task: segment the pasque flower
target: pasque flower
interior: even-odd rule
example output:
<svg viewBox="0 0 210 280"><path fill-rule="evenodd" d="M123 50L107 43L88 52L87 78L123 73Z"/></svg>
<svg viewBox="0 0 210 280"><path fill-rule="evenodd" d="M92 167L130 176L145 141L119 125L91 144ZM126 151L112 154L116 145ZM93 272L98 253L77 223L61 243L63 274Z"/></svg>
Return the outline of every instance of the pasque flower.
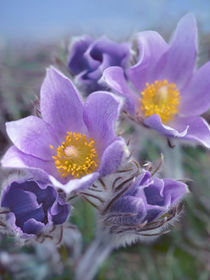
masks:
<svg viewBox="0 0 210 280"><path fill-rule="evenodd" d="M84 104L75 88L70 80L54 68L52 67L48 69L46 77L41 88L40 105L41 114L42 118L31 116L16 121L8 122L6 125L7 132L14 145L8 150L2 161L3 167L26 168L36 169L40 174L49 176L53 183L58 185L67 192L90 186L97 177L104 176L112 172L120 165L123 154L124 144L123 140L115 135L115 123L118 117L120 106L120 102L113 96L106 92L96 92L90 95Z"/></svg>
<svg viewBox="0 0 210 280"><path fill-rule="evenodd" d="M168 45L164 40L157 32L151 31L146 31L138 33L137 40L140 55L137 63L129 68L127 74L127 80L125 77L123 71L120 67L111 67L105 70L104 75L104 79L110 87L125 98L125 110L137 121L143 122L147 126L154 129L161 134L167 137L172 137L179 138L184 140L197 141L210 149L210 129L208 123L200 116L210 108L210 63L208 62L196 71L195 68L197 49L197 29L195 19L191 14L187 14L179 22L171 42ZM132 87L128 86L131 82Z"/></svg>
<svg viewBox="0 0 210 280"><path fill-rule="evenodd" d="M75 77L78 84L88 93L92 92L94 90L103 89L103 86L100 84L98 82L102 76L103 70L110 66L119 66L124 69L127 65L129 54L129 43L117 43L112 41L105 37L102 37L96 40L88 36L83 36L75 39L72 44L70 51L68 62L68 68L71 74Z"/></svg>
<svg viewBox="0 0 210 280"><path fill-rule="evenodd" d="M188 191L187 185L182 182L170 179L161 179L155 176L152 176L149 171L142 170L141 174L137 176L133 182L127 180L127 183L120 189L110 201L108 201L103 214L104 226L115 238L115 243L117 242L118 246L131 243L140 240L140 241L153 239L159 235L161 235L178 215L181 210L179 203Z"/></svg>
<svg viewBox="0 0 210 280"><path fill-rule="evenodd" d="M8 208L7 221L12 230L16 232L21 236L26 237L32 237L46 230L49 226L63 224L66 220L69 214L70 207L58 194L54 187L49 184L43 183L30 179L25 179L21 180L17 179L10 182L4 191L1 200L1 207Z"/></svg>

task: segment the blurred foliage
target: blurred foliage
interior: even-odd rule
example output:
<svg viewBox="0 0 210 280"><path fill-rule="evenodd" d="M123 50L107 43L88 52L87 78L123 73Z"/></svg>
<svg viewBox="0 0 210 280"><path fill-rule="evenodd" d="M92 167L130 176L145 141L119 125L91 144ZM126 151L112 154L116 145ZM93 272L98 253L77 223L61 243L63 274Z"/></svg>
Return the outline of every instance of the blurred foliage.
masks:
<svg viewBox="0 0 210 280"><path fill-rule="evenodd" d="M192 182L188 182L191 192L185 202L185 210L179 222L172 232L160 238L156 243L148 245L138 244L114 252L101 268L96 277L97 280L137 279L142 280L206 280L210 279L210 174L209 170L210 164L210 153L201 147L189 147L185 146L181 148L182 158L182 168L185 178L191 178ZM66 73L65 64L67 53L66 43L59 46L53 45L33 46L6 46L0 50L0 157L9 145L5 131L4 122L26 116L34 111L33 103L39 94L40 86L44 76L45 68L51 64L59 64L60 69ZM73 279L71 272L72 265L68 260L68 250L63 245L59 250L62 259L63 265L59 271L54 270L48 259L41 260L36 246L21 248L14 246L14 240L3 236L0 240L0 279L7 280L25 279L30 280L44 279L57 280ZM95 227L95 211L86 201L76 200L71 221L79 227L84 237L83 244L85 249L94 237ZM155 161L159 158L161 150L157 144L146 136L141 138L140 143L135 143L140 151L139 158L141 162L150 161ZM205 42L205 49L202 53L201 62L206 61L209 56L210 44L210 37L206 36L202 38L201 42ZM13 270L2 262L10 258L16 266ZM24 266L20 260L20 256L26 262ZM210 115L206 113L206 119L210 121ZM4 176L0 170L0 178L2 181ZM15 257L18 256L19 263Z"/></svg>

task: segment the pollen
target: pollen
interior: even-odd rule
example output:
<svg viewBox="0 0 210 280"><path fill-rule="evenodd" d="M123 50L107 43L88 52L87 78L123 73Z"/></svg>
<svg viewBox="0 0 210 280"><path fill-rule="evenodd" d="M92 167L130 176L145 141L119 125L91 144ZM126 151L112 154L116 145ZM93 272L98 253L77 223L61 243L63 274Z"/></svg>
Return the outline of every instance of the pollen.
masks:
<svg viewBox="0 0 210 280"><path fill-rule="evenodd" d="M156 114L160 116L162 122L165 124L173 120L174 116L178 113L178 107L180 99L180 94L175 83L168 83L167 79L162 81L156 81L152 84L146 83L146 87L145 88L141 94L142 97L139 100L141 104L141 109L146 117L148 117L154 114Z"/></svg>
<svg viewBox="0 0 210 280"><path fill-rule="evenodd" d="M54 150L57 154L54 156L52 156L56 167L62 178L69 176L71 176L75 179L91 173L95 171L98 166L98 157L97 152L95 146L95 141L91 138L87 139L86 135L78 133L67 132L65 139L59 147L55 148L50 144L50 148Z"/></svg>

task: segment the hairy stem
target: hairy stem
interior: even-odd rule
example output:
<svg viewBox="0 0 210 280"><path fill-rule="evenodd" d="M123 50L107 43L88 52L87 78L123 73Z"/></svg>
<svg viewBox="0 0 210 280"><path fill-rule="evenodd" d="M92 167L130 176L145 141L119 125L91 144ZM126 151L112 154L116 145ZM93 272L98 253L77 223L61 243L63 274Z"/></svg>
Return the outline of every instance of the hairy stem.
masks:
<svg viewBox="0 0 210 280"><path fill-rule="evenodd" d="M94 240L93 241L87 249L79 261L75 272L75 280L92 280L99 268L102 264L108 257L112 251L113 249L112 245L111 245L109 240L102 234L101 234Z"/></svg>
<svg viewBox="0 0 210 280"><path fill-rule="evenodd" d="M177 179L182 179L183 177L182 158L182 149L180 143L178 143L178 140L173 148L170 148L168 144L165 144L165 145L162 143L163 152L164 156L164 164L165 176L170 178Z"/></svg>

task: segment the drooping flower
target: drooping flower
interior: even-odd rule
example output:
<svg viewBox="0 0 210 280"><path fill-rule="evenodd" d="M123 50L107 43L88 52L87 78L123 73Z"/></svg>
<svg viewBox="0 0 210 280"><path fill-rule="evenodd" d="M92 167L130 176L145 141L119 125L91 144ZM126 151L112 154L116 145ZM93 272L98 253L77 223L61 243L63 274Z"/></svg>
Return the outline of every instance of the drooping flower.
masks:
<svg viewBox="0 0 210 280"><path fill-rule="evenodd" d="M14 145L8 150L2 161L3 167L24 168L30 168L40 172L38 174L50 177L53 183L58 185L67 192L90 186L97 177L104 176L112 172L120 165L124 149L124 144L123 140L115 135L115 123L118 117L119 111L121 106L119 101L113 96L106 92L96 92L90 95L84 104L75 88L70 80L53 67L48 69L46 77L41 88L40 107L42 118L31 116L16 121L8 122L6 125L7 132Z"/></svg>
<svg viewBox="0 0 210 280"><path fill-rule="evenodd" d="M59 225L64 223L68 217L70 208L68 204L64 200L50 184L44 183L30 179L24 180L17 179L10 182L4 191L1 200L1 207L8 208L7 218L7 222L9 226L13 231L17 233L22 237L32 237L39 234L44 231L48 231L46 230L53 225Z"/></svg>
<svg viewBox="0 0 210 280"><path fill-rule="evenodd" d="M129 68L127 75L128 80L126 80L123 71L120 67L110 67L104 71L104 79L110 87L125 98L125 110L138 122L142 122L147 126L154 129L159 133L168 137L178 138L184 140L197 141L210 149L210 128L207 122L200 116L210 108L210 63L208 62L196 71L195 68L197 49L197 29L194 17L190 13L181 19L177 26L174 36L168 45L157 32L151 31L147 31L138 33L137 38L140 56L137 64ZM130 81L133 87L128 86Z"/></svg>
<svg viewBox="0 0 210 280"><path fill-rule="evenodd" d="M108 39L109 38L104 37L94 40L88 36L82 36L73 41L73 43L70 49L70 53L68 61L68 68L71 74L76 77L76 82L88 93L89 93L95 90L104 89L102 84L99 83L99 81L102 76L103 72L107 67L112 66L119 66L124 69L127 65L129 54L129 43L117 43Z"/></svg>
<svg viewBox="0 0 210 280"><path fill-rule="evenodd" d="M155 176L152 176L149 171L142 170L141 174L134 178L134 181L126 180L123 187L123 183L116 187L118 190L106 204L102 213L104 224L104 229L112 235L116 247L139 241L150 241L162 234L165 233L169 225L172 225L173 221L176 220L182 208L180 202L188 191L187 185L178 181L170 179L161 179Z"/></svg>

